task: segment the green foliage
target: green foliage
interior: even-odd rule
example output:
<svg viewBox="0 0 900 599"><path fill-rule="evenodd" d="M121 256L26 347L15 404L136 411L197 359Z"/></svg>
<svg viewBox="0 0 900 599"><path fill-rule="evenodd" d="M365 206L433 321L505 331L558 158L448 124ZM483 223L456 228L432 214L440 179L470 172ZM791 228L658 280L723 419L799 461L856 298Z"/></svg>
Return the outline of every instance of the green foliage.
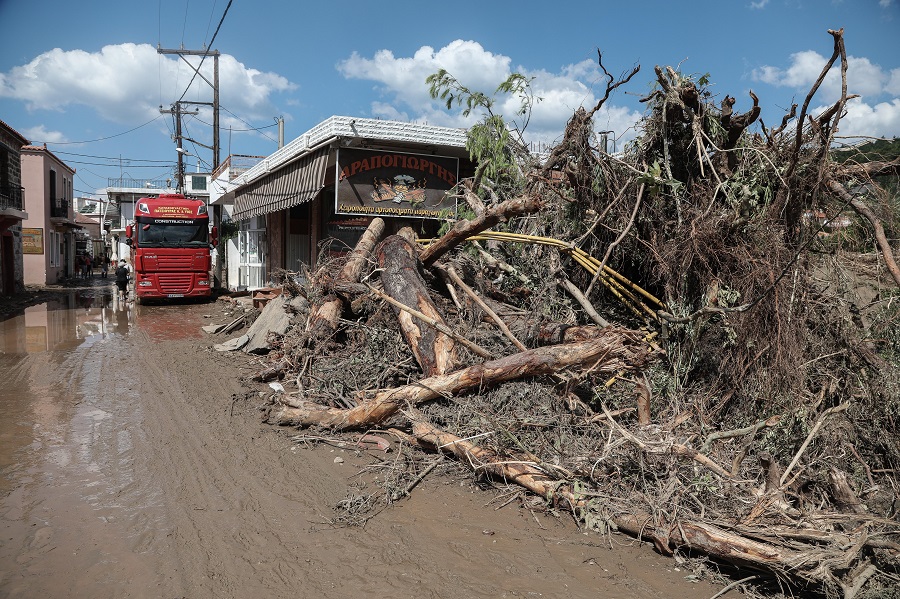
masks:
<svg viewBox="0 0 900 599"><path fill-rule="evenodd" d="M483 112L484 118L467 131L467 151L486 177L501 185L505 182L515 184L519 178L511 148L510 125L502 115L494 113L495 99L482 92L470 89L463 85L443 68L426 78L431 98L443 100L449 111L455 105L464 107L462 113L465 118L474 112ZM527 125L533 105L541 100L533 95L530 84L533 78L528 78L518 73L513 73L497 87L494 94L511 94L519 98L520 104L515 116L524 118L522 125L516 129L520 137L515 143L520 142L522 133Z"/></svg>
<svg viewBox="0 0 900 599"><path fill-rule="evenodd" d="M219 236L222 241L225 241L233 238L237 236L240 230L240 222L233 220L221 220L219 227Z"/></svg>
<svg viewBox="0 0 900 599"><path fill-rule="evenodd" d="M891 140L882 139L876 140L852 147L838 149L832 152L832 158L837 162L841 163L851 161L862 163L874 161L890 161L900 158L900 139L895 138Z"/></svg>

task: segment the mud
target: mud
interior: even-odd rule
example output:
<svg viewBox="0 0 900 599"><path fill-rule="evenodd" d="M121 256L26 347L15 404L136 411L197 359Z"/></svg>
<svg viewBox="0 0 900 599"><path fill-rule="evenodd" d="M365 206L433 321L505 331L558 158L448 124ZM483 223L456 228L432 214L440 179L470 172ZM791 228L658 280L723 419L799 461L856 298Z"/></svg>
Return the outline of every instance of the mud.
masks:
<svg viewBox="0 0 900 599"><path fill-rule="evenodd" d="M138 306L117 303L110 287L100 284L36 305L0 323L0 597L176 598L312 597L321 598L376 597L552 597L687 598L712 596L719 588L696 580L675 561L623 536L604 537L579 530L570 520L532 513L513 504L497 509L493 494L476 489L470 482L430 476L407 498L359 527L332 526L336 504L346 497L359 471L374 460L366 454L332 447L309 449L292 444L286 432L261 424L257 404L240 379L259 367L249 356L211 352L215 340L200 332L201 325L225 321L217 304Z"/></svg>

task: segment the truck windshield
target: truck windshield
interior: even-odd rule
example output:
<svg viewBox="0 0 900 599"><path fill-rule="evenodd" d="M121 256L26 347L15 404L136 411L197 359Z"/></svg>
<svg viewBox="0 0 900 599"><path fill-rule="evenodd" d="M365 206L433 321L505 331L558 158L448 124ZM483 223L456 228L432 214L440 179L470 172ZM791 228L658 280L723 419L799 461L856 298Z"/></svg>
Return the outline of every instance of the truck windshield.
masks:
<svg viewBox="0 0 900 599"><path fill-rule="evenodd" d="M137 236L138 244L142 247L187 247L206 246L208 242L208 230L207 221L203 220L193 224L183 224L137 223Z"/></svg>

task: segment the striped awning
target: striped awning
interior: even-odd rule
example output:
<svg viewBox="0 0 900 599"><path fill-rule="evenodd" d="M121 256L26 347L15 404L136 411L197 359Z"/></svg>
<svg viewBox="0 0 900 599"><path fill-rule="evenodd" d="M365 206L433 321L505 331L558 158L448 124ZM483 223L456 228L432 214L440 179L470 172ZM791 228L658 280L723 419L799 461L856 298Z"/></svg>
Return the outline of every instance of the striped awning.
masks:
<svg viewBox="0 0 900 599"><path fill-rule="evenodd" d="M324 186L325 171L328 162L329 148L326 146L261 178L235 190L233 220L246 220L253 217L287 209L313 199Z"/></svg>

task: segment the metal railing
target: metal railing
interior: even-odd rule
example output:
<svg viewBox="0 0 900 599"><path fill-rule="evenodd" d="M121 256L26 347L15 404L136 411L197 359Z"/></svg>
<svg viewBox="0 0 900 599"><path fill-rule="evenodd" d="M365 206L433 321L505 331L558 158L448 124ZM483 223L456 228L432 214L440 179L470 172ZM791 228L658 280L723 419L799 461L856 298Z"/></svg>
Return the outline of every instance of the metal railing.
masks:
<svg viewBox="0 0 900 599"><path fill-rule="evenodd" d="M130 189L153 189L155 190L171 188L174 183L174 179L154 179L150 180L146 179L122 178L108 178L108 187Z"/></svg>
<svg viewBox="0 0 900 599"><path fill-rule="evenodd" d="M24 210L24 188L17 186L0 186L0 210L14 209L20 211Z"/></svg>
<svg viewBox="0 0 900 599"><path fill-rule="evenodd" d="M69 214L68 210L69 208L69 201L66 199L51 199L50 204L50 218L68 218Z"/></svg>

